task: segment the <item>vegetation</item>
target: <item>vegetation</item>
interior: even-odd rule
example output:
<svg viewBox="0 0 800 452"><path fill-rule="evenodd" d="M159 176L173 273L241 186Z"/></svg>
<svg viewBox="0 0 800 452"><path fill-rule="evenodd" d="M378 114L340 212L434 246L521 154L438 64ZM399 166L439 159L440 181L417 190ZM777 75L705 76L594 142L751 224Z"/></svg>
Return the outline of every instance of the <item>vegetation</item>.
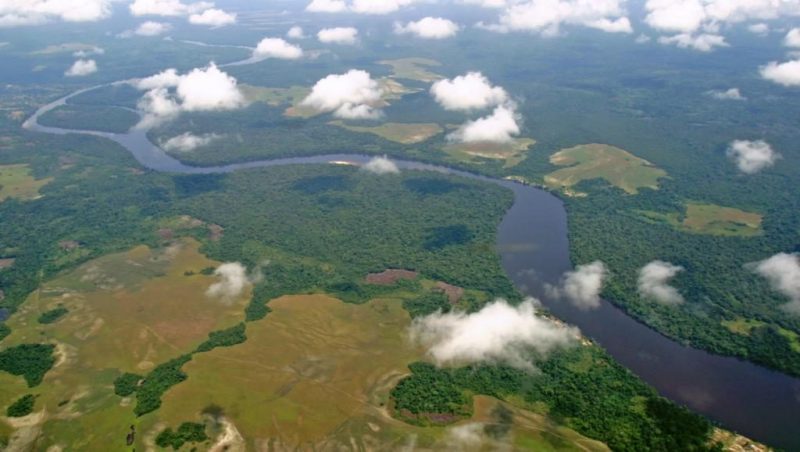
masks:
<svg viewBox="0 0 800 452"><path fill-rule="evenodd" d="M7 372L13 375L22 376L25 380L27 384L31 388L37 386L41 383L44 376L52 367L55 363L55 358L53 355L54 345L50 344L22 344L0 351L0 370Z"/></svg>
<svg viewBox="0 0 800 452"><path fill-rule="evenodd" d="M354 132L363 133L370 133L391 141L403 144L413 144L423 142L438 134L443 132L442 127L434 123L386 123L376 126L360 126L350 125L342 121L334 121L330 123Z"/></svg>
<svg viewBox="0 0 800 452"><path fill-rule="evenodd" d="M247 338L245 332L246 327L244 323L240 323L240 324L224 330L217 331L210 333L207 341L198 346L196 352L206 352L218 347L228 347L245 342Z"/></svg>
<svg viewBox="0 0 800 452"><path fill-rule="evenodd" d="M39 316L38 321L41 324L50 324L54 323L59 320L69 312L67 308L63 306L59 306L51 310L45 312Z"/></svg>
<svg viewBox="0 0 800 452"><path fill-rule="evenodd" d="M153 369L144 379L136 391L136 399L137 401L134 412L138 417L156 410L161 406L161 398L164 393L172 387L183 381L187 378L186 374L181 370L182 366L191 360L192 355L183 355L160 365Z"/></svg>
<svg viewBox="0 0 800 452"><path fill-rule="evenodd" d="M122 108L110 106L84 105L72 105L68 104L53 109L39 118L39 123L45 126L81 130L93 130L116 133L125 133L139 122L139 116L136 112Z"/></svg>
<svg viewBox="0 0 800 452"><path fill-rule="evenodd" d="M6 413L7 417L23 417L28 415L32 413L34 409L35 402L37 397L31 394L27 394L20 398L7 408Z"/></svg>
<svg viewBox="0 0 800 452"><path fill-rule="evenodd" d="M115 394L121 397L127 397L136 392L140 383L144 379L141 375L126 372L118 377L114 381L114 390Z"/></svg>
<svg viewBox="0 0 800 452"><path fill-rule="evenodd" d="M548 187L559 189L568 189L585 180L602 179L630 194L637 194L640 188L646 188L657 189L659 179L666 177L666 172L653 166L650 162L635 156L624 150L612 146L600 144L588 144L566 149L553 154L550 158L550 163L559 166L568 166L568 168L561 169L549 174L543 179Z"/></svg>
<svg viewBox="0 0 800 452"><path fill-rule="evenodd" d="M412 299L404 300L403 307L410 315L413 318L425 316L438 311L445 313L450 311L451 306L446 295L442 292L435 292L431 291Z"/></svg>
<svg viewBox="0 0 800 452"><path fill-rule="evenodd" d="M433 59L421 58L399 58L399 59L379 61L379 64L391 67L394 77L402 79L408 79L423 82L433 82L443 77L430 71L426 68L441 66L441 63Z"/></svg>
<svg viewBox="0 0 800 452"><path fill-rule="evenodd" d="M440 369L426 363L415 363L409 366L413 374L400 382L391 393L396 413L402 418L418 422L442 421L451 422L466 415L472 394L483 394L504 399L521 400L532 406L544 406L550 416L582 434L603 441L613 450L628 451L652 450L657 451L685 450L690 451L714 450L714 446L708 446L713 427L707 420L661 398L650 388L631 376L629 372L614 362L597 347L581 347L560 352L538 364L540 372L531 373L503 366L478 366L455 369Z"/></svg>
<svg viewBox="0 0 800 452"><path fill-rule="evenodd" d="M444 152L457 161L462 162L481 164L487 160L498 160L503 162L503 168L509 168L514 167L524 160L527 156L528 151L533 147L536 141L529 138L519 138L506 143L476 142L478 143L453 143L449 144L443 148Z"/></svg>
<svg viewBox="0 0 800 452"><path fill-rule="evenodd" d="M172 447L173 450L177 450L187 443L200 443L209 439L205 432L205 425L200 423L188 422L184 422L178 427L177 431L173 431L171 428L167 428L157 435L155 441L158 446L163 448Z"/></svg>

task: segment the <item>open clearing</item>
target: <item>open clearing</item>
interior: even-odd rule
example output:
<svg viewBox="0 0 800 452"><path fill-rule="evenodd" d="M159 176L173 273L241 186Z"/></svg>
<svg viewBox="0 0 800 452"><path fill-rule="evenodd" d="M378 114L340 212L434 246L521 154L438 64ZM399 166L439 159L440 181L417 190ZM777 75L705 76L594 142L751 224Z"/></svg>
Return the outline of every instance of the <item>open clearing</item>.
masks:
<svg viewBox="0 0 800 452"><path fill-rule="evenodd" d="M428 83L436 81L442 78L441 75L431 72L426 68L442 66L439 62L435 60L423 58L404 58L400 59L379 61L378 64L390 66L393 72L393 77L418 81Z"/></svg>
<svg viewBox="0 0 800 452"><path fill-rule="evenodd" d="M306 97L310 92L310 88L299 86L294 86L287 88L273 88L250 85L242 84L240 88L248 102L263 102L271 106L294 105L298 103Z"/></svg>
<svg viewBox="0 0 800 452"><path fill-rule="evenodd" d="M410 321L399 300L375 300L363 305L347 304L325 295L283 296L269 303L272 311L264 320L248 324L248 342L229 348L221 348L196 356L183 368L190 378L168 391L158 415L162 425L176 426L185 421L199 421L211 405L220 408L222 417L245 439L248 450L344 450L399 450L412 443L421 450L482 450L503 443L521 451L535 445L542 450L608 450L601 444L587 439L570 430L557 426L544 416L513 407L488 397L475 397L475 416L450 427L419 427L408 425L390 417L386 405L389 392L400 378L408 372L406 364L420 358L420 352L409 345L405 333ZM504 419L504 427L509 427L502 436L484 436L478 443L467 445L454 442L458 427L463 424L487 426L496 422L498 404L512 412L512 420Z"/></svg>
<svg viewBox="0 0 800 452"><path fill-rule="evenodd" d="M403 144L414 144L423 142L443 132L442 127L434 123L387 123L372 127L364 126L354 126L348 125L342 121L334 121L330 123L354 132L374 134L387 140Z"/></svg>
<svg viewBox="0 0 800 452"><path fill-rule="evenodd" d="M665 214L646 211L640 213L649 219L666 222L677 229L685 232L721 236L728 236L749 237L759 235L763 232L761 226L763 218L761 214L711 204L687 203L685 214L669 213Z"/></svg>
<svg viewBox="0 0 800 452"><path fill-rule="evenodd" d="M658 180L667 176L666 172L643 159L639 158L624 150L609 145L599 144L587 144L559 151L550 157L550 164L567 167L558 170L545 176L544 181L548 187L565 190L568 194L570 188L582 181L597 179L602 179L632 195L637 194L639 189L644 188L658 189Z"/></svg>
<svg viewBox="0 0 800 452"><path fill-rule="evenodd" d="M205 268L220 265L199 253L197 241L185 240L164 249L154 250L141 246L127 252L101 257L46 283L30 296L22 308L7 321L13 332L3 343L4 347L22 343L44 342L56 344L57 364L46 375L43 384L33 389L27 389L21 378L0 372L0 405L2 409L25 393L39 394L34 411L45 413L40 422L41 435L35 445L39 451L57 443L70 450L112 450L109 445L123 445L129 426L137 423L132 410L133 402L114 395L112 382L122 372L146 373L154 365L191 351L207 338L209 332L234 325L243 319L243 308L249 297L247 293L229 305L206 297L205 292L216 278L199 274L185 275L186 271L198 273ZM61 304L70 312L54 323L42 326L37 320L41 314Z"/></svg>
<svg viewBox="0 0 800 452"><path fill-rule="evenodd" d="M39 190L50 182L53 178L48 178L37 180L31 174L30 167L26 164L14 164L10 165L0 165L0 202L10 198L14 198L22 200L31 200L40 197Z"/></svg>
<svg viewBox="0 0 800 452"><path fill-rule="evenodd" d="M457 161L472 163L479 161L480 159L501 160L505 161L504 166L507 168L515 166L525 159L528 151L537 141L529 138L519 138L507 143L493 143L489 142L467 143L453 143L445 146L444 151Z"/></svg>

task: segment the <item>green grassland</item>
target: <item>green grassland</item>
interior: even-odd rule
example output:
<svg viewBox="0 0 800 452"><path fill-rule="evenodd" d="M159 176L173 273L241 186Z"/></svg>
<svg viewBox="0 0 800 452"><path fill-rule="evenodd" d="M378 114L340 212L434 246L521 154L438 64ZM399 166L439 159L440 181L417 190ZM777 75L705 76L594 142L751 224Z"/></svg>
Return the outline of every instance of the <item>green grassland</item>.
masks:
<svg viewBox="0 0 800 452"><path fill-rule="evenodd" d="M39 190L52 180L48 178L38 179L31 175L30 167L26 164L14 164L10 165L0 165L0 202L10 198L14 198L22 200L28 200L35 199L40 196Z"/></svg>
<svg viewBox="0 0 800 452"><path fill-rule="evenodd" d="M403 58L391 60L383 60L378 62L379 64L391 67L395 78L414 80L422 82L433 82L443 77L428 70L428 68L434 68L442 65L437 61L432 59L411 57L413 58Z"/></svg>
<svg viewBox="0 0 800 452"><path fill-rule="evenodd" d="M414 144L426 141L434 136L443 132L442 127L434 123L385 123L378 126L356 126L347 124L343 121L334 121L330 123L354 132L363 133L370 133L391 141L403 144Z"/></svg>
<svg viewBox="0 0 800 452"><path fill-rule="evenodd" d="M602 179L630 194L637 194L641 188L658 189L659 179L666 177L666 172L656 167L649 162L635 156L624 150L612 146L600 144L588 144L562 150L550 156L550 164L567 167L551 173L544 177L544 181L547 186L555 189L568 190L584 180ZM581 192L571 192L577 194Z"/></svg>
<svg viewBox="0 0 800 452"><path fill-rule="evenodd" d="M764 233L761 227L763 219L761 214L743 211L738 209L710 204L687 203L685 213L670 213L664 214L656 212L642 212L642 215L651 220L662 221L684 232L721 236L750 237Z"/></svg>
<svg viewBox="0 0 800 452"><path fill-rule="evenodd" d="M516 166L526 158L531 147L535 145L536 141L529 138L517 138L508 143L493 143L489 142L469 143L449 143L443 148L444 152L454 160L460 162L473 163L480 164L488 160L499 160L503 162L503 167L508 168Z"/></svg>

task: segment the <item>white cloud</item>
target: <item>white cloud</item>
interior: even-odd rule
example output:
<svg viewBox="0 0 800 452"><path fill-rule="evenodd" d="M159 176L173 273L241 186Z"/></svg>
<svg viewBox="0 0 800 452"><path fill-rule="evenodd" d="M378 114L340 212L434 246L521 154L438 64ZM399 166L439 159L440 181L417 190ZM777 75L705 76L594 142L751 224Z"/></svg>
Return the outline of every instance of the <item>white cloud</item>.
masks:
<svg viewBox="0 0 800 452"><path fill-rule="evenodd" d="M191 151L197 148L206 146L217 139L221 138L221 136L216 134L211 134L195 135L190 132L187 132L171 138L161 144L162 148L168 151L179 151L186 152Z"/></svg>
<svg viewBox="0 0 800 452"><path fill-rule="evenodd" d="M435 313L425 317L415 319L410 328L410 335L413 341L422 344L437 365L459 365L479 362L502 363L530 371L534 368L532 358L534 354L545 355L558 348L565 347L573 344L580 335L577 329L560 324L540 315L536 311L538 301L529 299L514 307L504 300L498 300L487 305L477 312L469 314L458 311L447 313Z"/></svg>
<svg viewBox="0 0 800 452"><path fill-rule="evenodd" d="M480 25L490 30L501 32L516 31L531 31L551 36L558 34L562 25L579 25L598 29L609 32L620 32L629 33L633 31L623 5L625 0L606 0L598 1L576 0L526 0L524 1L509 1L501 13L497 24ZM499 6L499 2L489 2L489 6Z"/></svg>
<svg viewBox="0 0 800 452"><path fill-rule="evenodd" d="M107 18L111 15L111 0L0 0L0 27L9 27L40 24L56 20L71 22L92 22Z"/></svg>
<svg viewBox="0 0 800 452"><path fill-rule="evenodd" d="M101 55L105 54L105 49L95 46L89 49L80 50L73 52L73 56L77 58L85 58L89 56L96 55Z"/></svg>
<svg viewBox="0 0 800 452"><path fill-rule="evenodd" d="M436 17L426 17L417 21L409 22L405 25L399 22L395 23L394 28L396 34L413 34L420 38L429 39L444 39L450 37L455 36L460 27L455 23L447 19Z"/></svg>
<svg viewBox="0 0 800 452"><path fill-rule="evenodd" d="M480 142L497 143L507 143L513 140L514 136L519 135L520 129L518 122L519 116L514 109L513 104L509 104L496 107L492 114L466 123L452 133L447 136L448 140L469 143Z"/></svg>
<svg viewBox="0 0 800 452"><path fill-rule="evenodd" d="M343 12L347 10L347 4L342 0L313 0L306 6L306 11L311 12L334 13Z"/></svg>
<svg viewBox="0 0 800 452"><path fill-rule="evenodd" d="M763 23L757 23L749 25L747 28L751 33L758 35L763 36L768 34L770 30L769 24Z"/></svg>
<svg viewBox="0 0 800 452"><path fill-rule="evenodd" d="M203 1L189 4L185 4L178 0L136 0L128 6L132 15L137 16L151 15L172 17L183 16L199 13L205 10L213 7L213 3Z"/></svg>
<svg viewBox="0 0 800 452"><path fill-rule="evenodd" d="M796 254L779 253L767 259L748 266L759 275L767 279L774 290L789 298L790 302L782 307L795 314L800 314L800 256Z"/></svg>
<svg viewBox="0 0 800 452"><path fill-rule="evenodd" d="M298 46L289 43L283 39L279 38L265 38L259 42L253 53L253 57L260 58L295 59L301 58L303 55L303 50Z"/></svg>
<svg viewBox="0 0 800 452"><path fill-rule="evenodd" d="M179 75L175 69L169 69L153 76L142 79L134 84L139 90L149 90L140 101L138 105L144 116L138 127L148 128L174 118L182 111L202 111L229 110L241 107L245 104L245 98L238 88L236 79L221 71L215 64L211 63L208 67L195 69L184 75Z"/></svg>
<svg viewBox="0 0 800 452"><path fill-rule="evenodd" d="M733 100L742 101L747 99L743 96L738 88L731 88L727 90L712 90L707 92L708 95L716 99L721 100Z"/></svg>
<svg viewBox="0 0 800 452"><path fill-rule="evenodd" d="M760 74L764 79L786 86L800 86L800 59L795 60L782 63L775 62L771 62L760 68Z"/></svg>
<svg viewBox="0 0 800 452"><path fill-rule="evenodd" d="M466 4L471 4L480 6L486 8L501 8L509 5L506 0L458 0L459 3Z"/></svg>
<svg viewBox="0 0 800 452"><path fill-rule="evenodd" d="M638 290L641 297L669 305L676 305L684 302L684 298L675 287L669 286L669 281L685 268L665 262L656 260L646 265L640 270L638 280Z"/></svg>
<svg viewBox="0 0 800 452"><path fill-rule="evenodd" d="M378 82L372 79L368 72L361 70L351 70L344 74L332 74L318 81L314 86L310 94L301 102L302 106L310 107L319 112L333 112L334 116L347 119L375 119L381 115L381 111L375 108L380 104L383 92Z"/></svg>
<svg viewBox="0 0 800 452"><path fill-rule="evenodd" d="M197 13L189 15L189 23L196 25L204 25L214 27L222 27L236 23L236 19L237 15L234 13L228 13L219 9L207 9L201 13Z"/></svg>
<svg viewBox="0 0 800 452"><path fill-rule="evenodd" d="M731 143L727 153L728 157L735 161L740 171L747 174L754 174L766 168L773 166L776 161L781 158L780 154L774 151L770 145L764 141L760 140L755 141L737 140Z"/></svg>
<svg viewBox="0 0 800 452"><path fill-rule="evenodd" d="M358 29L351 27L336 27L334 28L328 28L320 30L317 35L319 41L325 43L330 43L350 45L357 43Z"/></svg>
<svg viewBox="0 0 800 452"><path fill-rule="evenodd" d="M703 52L709 52L718 47L727 47L728 45L723 36L715 34L711 34L705 33L694 35L687 33L682 33L671 36L663 36L659 38L659 42L663 44L673 44L681 48L689 48Z"/></svg>
<svg viewBox="0 0 800 452"><path fill-rule="evenodd" d="M464 75L438 81L433 84L430 91L437 103L447 110L458 110L465 111L485 108L502 104L508 101L508 95L503 88L491 85L490 81L480 72L470 72Z"/></svg>
<svg viewBox="0 0 800 452"><path fill-rule="evenodd" d="M644 21L651 27L662 32L694 37L693 39L685 38L674 42L680 45L683 41L683 46L696 48L701 46L710 50L720 45L694 35L700 33L715 37L721 26L756 20L761 22L747 27L752 33L765 34L769 31L769 26L763 21L795 16L800 16L800 0L647 0L645 7L647 14ZM719 42L716 36L713 40Z"/></svg>
<svg viewBox="0 0 800 452"><path fill-rule="evenodd" d="M312 0L306 7L306 11L310 12L325 13L334 13L351 12L361 14L368 14L381 15L394 12L419 0L349 0L349 2L344 0Z"/></svg>
<svg viewBox="0 0 800 452"><path fill-rule="evenodd" d="M784 39L784 45L788 47L795 48L800 48L800 28L792 28L786 35Z"/></svg>
<svg viewBox="0 0 800 452"><path fill-rule="evenodd" d="M211 298L218 298L225 302L230 302L242 295L250 283L244 266L236 261L231 263L225 263L221 265L214 271L214 275L218 278L218 281L212 284L207 290L206 295Z"/></svg>
<svg viewBox="0 0 800 452"><path fill-rule="evenodd" d="M133 33L140 36L145 36L149 37L153 36L157 36L167 32L171 29L171 25L167 23L157 22L152 21L148 21L141 24Z"/></svg>
<svg viewBox="0 0 800 452"><path fill-rule="evenodd" d="M64 74L69 77L77 77L86 76L94 73L98 70L96 62L93 60L78 59Z"/></svg>
<svg viewBox="0 0 800 452"><path fill-rule="evenodd" d="M596 261L589 264L580 265L573 271L567 272L564 276L559 287L550 286L546 286L548 293L557 298L565 298L580 309L591 309L598 308L601 303L600 295L603 284L608 275L608 271L604 263L600 261Z"/></svg>
<svg viewBox="0 0 800 452"><path fill-rule="evenodd" d="M304 39L305 37L304 31L303 31L302 27L298 26L293 26L287 31L286 36L291 39Z"/></svg>
<svg viewBox="0 0 800 452"><path fill-rule="evenodd" d="M400 171L396 164L385 156L380 157L374 157L361 168L368 172L380 175L389 174L396 174L400 172Z"/></svg>

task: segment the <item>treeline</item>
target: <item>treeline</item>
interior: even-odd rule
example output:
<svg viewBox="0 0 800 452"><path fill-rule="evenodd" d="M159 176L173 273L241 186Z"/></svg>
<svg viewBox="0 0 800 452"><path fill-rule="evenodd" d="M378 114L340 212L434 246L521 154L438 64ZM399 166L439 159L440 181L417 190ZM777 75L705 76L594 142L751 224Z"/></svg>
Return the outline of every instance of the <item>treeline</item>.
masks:
<svg viewBox="0 0 800 452"><path fill-rule="evenodd" d="M424 424L449 423L471 414L472 394L483 394L507 400L521 401L532 406L546 406L547 414L555 421L571 428L584 435L605 442L612 450L627 451L699 451L718 450L710 441L712 425L705 419L658 396L654 391L596 347L588 346L558 352L545 361L538 363L538 372L528 372L508 367L482 365L453 369L441 369L426 363L415 363L409 366L412 374L399 382L391 394L395 414L402 419Z"/></svg>
<svg viewBox="0 0 800 452"><path fill-rule="evenodd" d="M25 380L28 386L32 388L39 385L42 381L46 373L52 368L56 361L53 353L55 346L51 344L23 344L0 350L0 370L4 371L17 376L22 376Z"/></svg>

